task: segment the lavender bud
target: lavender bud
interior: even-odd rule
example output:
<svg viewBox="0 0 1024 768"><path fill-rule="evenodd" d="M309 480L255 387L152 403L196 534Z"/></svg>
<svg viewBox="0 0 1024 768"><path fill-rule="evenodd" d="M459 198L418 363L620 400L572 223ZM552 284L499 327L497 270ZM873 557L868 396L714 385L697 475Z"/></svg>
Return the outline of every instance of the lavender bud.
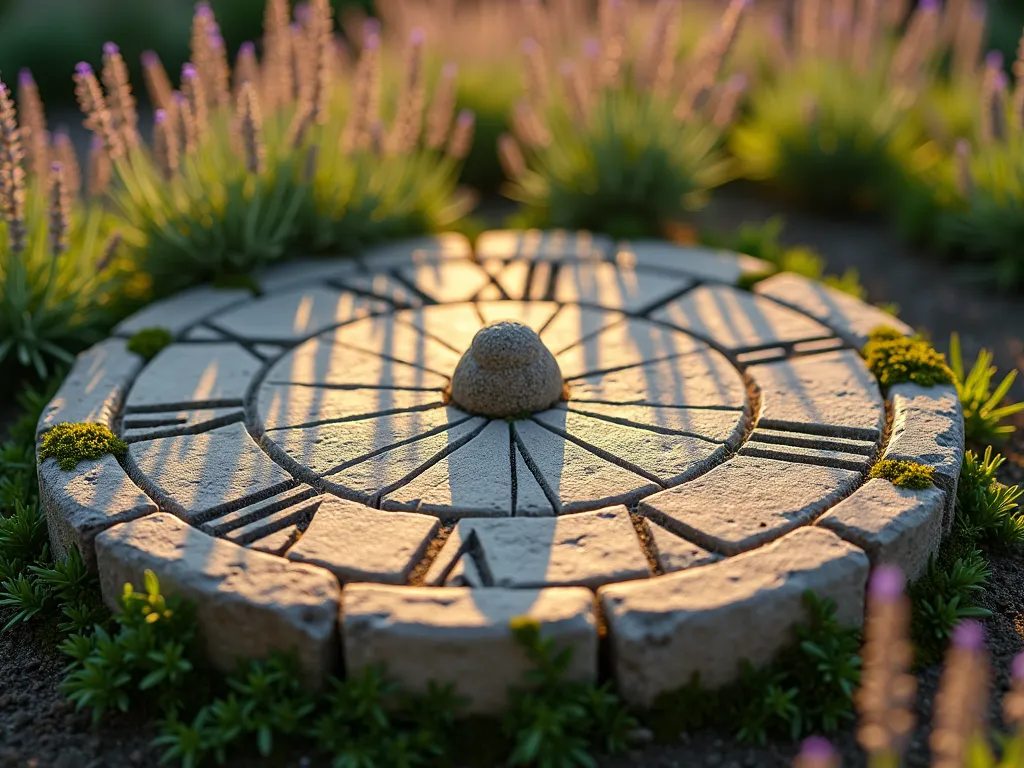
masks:
<svg viewBox="0 0 1024 768"><path fill-rule="evenodd" d="M881 565L875 569L872 575L869 587L869 599L888 602L897 599L903 594L904 584L903 572L899 567L891 565Z"/></svg>

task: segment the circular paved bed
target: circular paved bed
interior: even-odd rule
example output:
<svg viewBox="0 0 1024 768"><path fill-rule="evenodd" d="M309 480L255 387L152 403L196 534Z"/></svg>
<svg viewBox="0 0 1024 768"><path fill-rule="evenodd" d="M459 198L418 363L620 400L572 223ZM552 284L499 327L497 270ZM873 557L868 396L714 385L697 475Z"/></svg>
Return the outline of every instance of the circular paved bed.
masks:
<svg viewBox="0 0 1024 768"><path fill-rule="evenodd" d="M510 618L529 614L575 650L573 675L595 677L599 642L610 643L612 672L625 698L641 706L697 673L710 686L735 678L740 658L763 664L789 641L807 588L834 599L844 622L860 622L868 565L886 560L918 575L949 523L963 449L962 418L953 388L899 385L882 394L858 353L873 327L899 321L848 296L794 275L776 275L747 292L734 286L764 265L748 257L652 242L616 245L585 234L496 232L483 235L474 254L458 235L391 245L347 261L289 263L259 277L262 295L200 288L152 306L120 325L114 336L83 355L40 422L40 432L61 421L106 423L130 444L123 462L108 456L63 473L52 459L40 465L41 490L56 554L78 545L111 601L147 567L198 604L201 636L215 663L294 647L311 682L345 662L347 670L382 662L406 685L419 689L431 678L456 682L479 712L496 712L526 666L507 629ZM512 344L498 356L505 367L553 358L564 382L562 397L550 408L540 379L489 370L482 400L451 384L451 376L481 328L506 320L533 330L503 326L472 361L492 366L495 339L538 339L549 353ZM881 455L934 465L937 487L915 493L864 477ZM167 328L176 340L147 364L126 350L126 337L151 327ZM481 404L519 393L545 406L505 418Z"/></svg>

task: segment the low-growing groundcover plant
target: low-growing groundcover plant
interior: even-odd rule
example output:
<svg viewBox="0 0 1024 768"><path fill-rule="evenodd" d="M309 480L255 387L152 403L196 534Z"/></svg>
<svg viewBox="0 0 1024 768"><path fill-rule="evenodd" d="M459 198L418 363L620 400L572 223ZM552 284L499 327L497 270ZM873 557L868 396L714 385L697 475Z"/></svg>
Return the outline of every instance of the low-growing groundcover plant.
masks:
<svg viewBox="0 0 1024 768"><path fill-rule="evenodd" d="M4 388L28 375L43 379L57 367L72 362L75 353L100 337L109 320L110 278L118 240L110 216L93 200L82 200L79 193L83 181L67 134L48 132L42 105L30 73L23 71L19 79L18 115L10 88L0 80L0 379L4 380Z"/></svg>
<svg viewBox="0 0 1024 768"><path fill-rule="evenodd" d="M911 461L887 459L882 459L873 466L869 477L887 479L896 486L912 490L923 490L932 486L935 472L934 467Z"/></svg>
<svg viewBox="0 0 1024 768"><path fill-rule="evenodd" d="M1006 398L1015 380L1017 371L1012 369L993 390L992 381L998 370L992 365L993 355L988 349L981 349L971 369L966 371L961 350L959 334L953 333L950 340L950 362L956 381L959 396L964 412L965 435L969 442L984 444L1007 439L1016 429L1015 425L1002 423L1016 414L1024 411L1024 403L1008 403Z"/></svg>
<svg viewBox="0 0 1024 768"><path fill-rule="evenodd" d="M43 461L48 458L56 458L62 470L69 471L74 470L80 461L97 459L108 454L123 456L127 449L127 444L115 435L108 427L98 424L68 423L58 423L43 434L39 450L39 460Z"/></svg>
<svg viewBox="0 0 1024 768"><path fill-rule="evenodd" d="M499 150L507 176L506 195L524 205L520 222L530 226L593 230L625 238L655 237L705 199L707 191L730 179L730 164L722 150L724 129L731 121L745 85L741 77L719 82L723 63L735 39L746 1L732 0L717 27L707 33L698 48L685 62L679 62L676 40L678 3L662 2L652 20L643 45L634 50L627 32L626 4L607 0L601 4L601 38L590 43L579 60L564 60L557 74L548 71L542 41L529 37L523 44L525 95L512 112L513 133L500 137Z"/></svg>
<svg viewBox="0 0 1024 768"><path fill-rule="evenodd" d="M169 292L195 282L249 273L262 266L303 251L339 254L382 238L416 234L447 226L467 210L467 199L455 193L458 168L472 141L473 115L466 113L453 120L453 100L442 93L429 112L422 67L423 36L414 36L409 45L406 70L395 98L384 99L381 89L379 28L368 26L353 73L344 68L333 35L333 12L327 0L313 0L291 25L287 0L268 0L261 62L252 43L240 48L233 69L211 8L199 2L192 24L191 61L183 66L177 91L155 55L145 58L146 84L156 108L151 146L141 141L136 110L124 60L115 44L104 45L101 73L82 62L75 72L76 93L88 125L104 146L103 160L113 167L108 193L126 224L125 238L139 269L151 276L157 292Z"/></svg>
<svg viewBox="0 0 1024 768"><path fill-rule="evenodd" d="M956 378L944 355L936 350L927 340L919 336L907 337L895 329L883 326L873 330L863 351L867 366L883 388L897 384L910 382L927 387L939 384L953 384Z"/></svg>
<svg viewBox="0 0 1024 768"><path fill-rule="evenodd" d="M173 342L173 334L166 328L155 327L138 330L129 340L127 346L128 350L139 355L146 361L150 361L161 351Z"/></svg>

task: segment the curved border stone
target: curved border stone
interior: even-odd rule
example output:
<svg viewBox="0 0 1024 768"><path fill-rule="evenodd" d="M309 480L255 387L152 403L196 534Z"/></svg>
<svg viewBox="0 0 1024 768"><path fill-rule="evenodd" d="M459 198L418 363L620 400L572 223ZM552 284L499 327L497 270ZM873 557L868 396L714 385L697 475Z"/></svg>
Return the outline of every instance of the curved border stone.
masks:
<svg viewBox="0 0 1024 768"><path fill-rule="evenodd" d="M892 413L891 435L883 459L908 460L931 466L935 469L935 483L947 493L943 528L947 533L952 529L959 477L965 453L965 436L962 406L955 387L951 385L924 387L911 383L892 385L887 395Z"/></svg>
<svg viewBox="0 0 1024 768"><path fill-rule="evenodd" d="M621 241L613 259L619 267L644 269L673 273L681 273L702 281L717 282L736 285L743 276L763 272L771 268L770 263L748 255L706 247L678 245L674 243L654 240Z"/></svg>
<svg viewBox="0 0 1024 768"><path fill-rule="evenodd" d="M701 684L714 689L738 678L742 659L761 667L794 641L793 628L807 618L802 596L808 590L836 602L838 620L845 625L858 626L862 623L869 562L865 553L821 528L803 528L757 551L693 569L642 581L603 587L598 592L608 625L614 675L620 695L632 705L651 706L659 694L684 688L698 672Z"/></svg>
<svg viewBox="0 0 1024 768"><path fill-rule="evenodd" d="M353 672L384 663L390 676L411 692L425 692L430 681L455 685L457 693L468 699L467 712L474 714L498 714L505 708L509 688L525 685L525 674L532 668L512 634L510 621L523 616L539 622L542 636L555 639L560 646L573 648L573 657L566 675L569 680L592 681L597 679L598 637L593 594L587 589L575 587L532 590L408 587L396 587L358 584L347 587L343 594L342 629L346 670Z"/></svg>
<svg viewBox="0 0 1024 768"><path fill-rule="evenodd" d="M802 312L818 320L832 329L847 342L859 349L864 347L872 330L882 325L895 328L905 335L913 335L913 329L896 317L843 292L824 284L799 275L787 272L778 274L754 285L754 292L771 298L779 303Z"/></svg>
<svg viewBox="0 0 1024 768"><path fill-rule="evenodd" d="M338 657L337 620L341 587L328 571L244 548L223 539L211 537L168 513L158 513L110 528L96 537L96 549L103 600L115 610L126 582L141 590L147 568L157 573L164 595L176 594L195 603L199 639L209 660L220 669L233 672L239 659L263 658L275 651L296 653L306 684L317 688L337 666Z"/></svg>
<svg viewBox="0 0 1024 768"><path fill-rule="evenodd" d="M177 339L187 330L211 315L253 296L249 290L235 289L220 289L209 286L202 286L183 291L168 298L151 304L120 323L113 331L116 336L129 337L141 330L157 327L166 329Z"/></svg>

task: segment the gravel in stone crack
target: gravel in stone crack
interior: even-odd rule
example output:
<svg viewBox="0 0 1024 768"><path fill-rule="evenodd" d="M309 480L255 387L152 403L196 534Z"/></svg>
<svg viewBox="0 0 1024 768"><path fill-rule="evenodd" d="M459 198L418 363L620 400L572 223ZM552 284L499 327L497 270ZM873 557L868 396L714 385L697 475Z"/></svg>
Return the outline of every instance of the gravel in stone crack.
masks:
<svg viewBox="0 0 1024 768"><path fill-rule="evenodd" d="M562 397L563 377L555 358L532 329L515 321L499 321L483 328L476 334L469 349L458 363L452 379L451 398L456 405L472 413L498 418L515 417L547 409Z"/></svg>

